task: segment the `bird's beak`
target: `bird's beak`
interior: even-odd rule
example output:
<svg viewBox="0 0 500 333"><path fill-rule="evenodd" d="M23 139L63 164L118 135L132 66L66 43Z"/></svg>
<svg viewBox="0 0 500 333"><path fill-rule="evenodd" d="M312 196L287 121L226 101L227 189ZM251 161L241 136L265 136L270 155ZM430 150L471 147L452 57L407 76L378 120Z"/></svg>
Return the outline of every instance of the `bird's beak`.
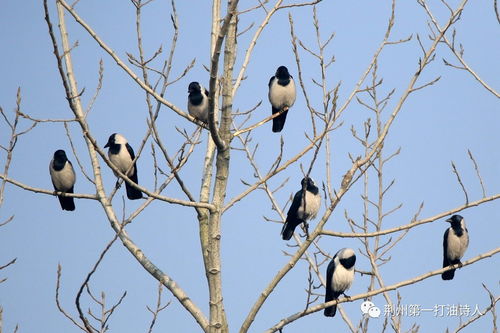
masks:
<svg viewBox="0 0 500 333"><path fill-rule="evenodd" d="M450 219L449 217L448 219L444 221L451 223L452 221L451 217Z"/></svg>
<svg viewBox="0 0 500 333"><path fill-rule="evenodd" d="M106 144L104 147L105 148L109 147L109 142L107 143Z"/></svg>

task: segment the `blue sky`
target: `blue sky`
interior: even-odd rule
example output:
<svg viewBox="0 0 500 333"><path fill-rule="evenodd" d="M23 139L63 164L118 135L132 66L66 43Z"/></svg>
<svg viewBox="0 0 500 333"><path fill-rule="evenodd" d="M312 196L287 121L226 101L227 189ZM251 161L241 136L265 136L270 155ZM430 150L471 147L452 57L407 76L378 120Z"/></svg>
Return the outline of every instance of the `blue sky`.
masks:
<svg viewBox="0 0 500 333"><path fill-rule="evenodd" d="M500 193L500 153L498 149L500 114L498 99L478 84L469 73L445 66L441 58L458 63L443 43L437 49L436 59L423 74L420 84L441 76L439 83L410 95L389 133L384 148L386 157L401 147L401 153L385 167L385 183L396 180L384 205L388 210L402 203L402 209L386 218L384 229L409 223L421 202L425 202L420 217L429 217L464 204L464 197L449 164L454 160L472 201L483 196L466 149L470 149L478 162L488 195ZM0 277L9 279L0 285L0 295L5 331L10 333L18 323L22 332L74 332L79 331L58 312L54 300L57 264L62 264L61 301L68 312L75 316L74 296L104 247L115 235L97 202L77 199L75 212L62 212L55 197L31 193L8 184L0 214L0 221L14 214L14 221L0 229L0 266L16 257L16 264L0 272ZM0 14L0 40L3 46L0 56L0 105L7 114L14 109L17 89L21 87L22 111L36 118L71 118L52 51L41 3L7 0ZM238 329L259 294L287 260L282 251L293 251L279 236L280 226L263 218L279 219L263 191L256 191L222 217L222 249L224 298L231 332ZM79 89L86 87L82 99L85 107L96 89L100 58L105 64L103 87L89 117L90 129L102 146L113 132L123 133L134 148L139 145L147 129L147 109L143 92L69 15L65 16L71 40L80 43L72 53ZM157 265L170 275L207 315L208 311L206 284L198 236L198 224L194 210L156 201L127 228L132 238ZM335 55L336 61L327 74L329 88L341 81L338 105L342 104L369 63L384 34L390 12L390 3L325 1L317 7L323 39L332 32L337 33L326 53ZM243 112L262 100L262 105L254 111L250 124L270 115L266 83L279 65L286 65L297 79L297 69L290 41L288 13L292 12L298 37L308 46L316 48L310 8L278 11L258 41L243 82L234 99L234 107ZM109 323L112 332L146 332L151 318L145 307L156 302L157 282L148 275L121 244L115 243L90 283L95 294L105 290L108 304L115 302L126 289L128 295ZM457 271L455 280L445 283L437 276L399 290L403 304L418 304L425 309L441 304L487 307L489 300L480 283L484 283L498 296L499 258L494 257ZM414 36L407 44L388 46L379 59L379 76L384 79L380 95L396 90L384 116L386 120L416 69L421 52L415 37L418 32L425 46L429 45L426 13L414 2L399 1L392 40ZM197 62L189 74L167 90L166 98L185 110L188 83L196 80L208 86L208 76L203 66L209 64L210 26L209 3L177 1L180 31L172 75L178 76L194 57ZM499 26L490 3L469 2L457 26L457 41L464 45L466 62L491 86L500 90L500 47L497 42ZM380 269L387 285L441 268L442 236L447 224L439 220L415 228L391 251L391 261ZM52 189L47 166L55 149L71 150L62 124L41 124L18 141L9 176L34 187ZM135 33L135 8L129 2L81 0L76 10L124 60L127 52L138 54ZM250 332L260 332L305 307L308 265L301 260L280 284L256 318ZM343 126L331 133L333 185L337 187L350 162L347 153L360 154L363 148L351 137L351 126L361 133L364 120L374 116L354 101L342 116ZM472 238L464 260L498 247L499 203L495 201L463 211ZM143 10L143 32L145 52L151 55L163 44L164 53L152 65L159 68L171 45L170 2L156 0ZM285 161L297 153L309 142L303 133L312 131L304 97L300 90L283 132ZM360 182L344 198L325 226L327 230L350 231L343 212L361 222L363 205ZM157 331L196 332L199 327L167 291L163 300L173 302L158 319ZM163 140L172 153L183 142L175 127L192 132L196 127L163 106L157 124ZM280 135L271 133L270 123L253 131L253 144L260 144L256 156L262 172L270 167L279 151ZM319 312L288 325L284 332L311 332L348 331L341 318L326 318ZM239 180L254 181L253 172L242 152L232 151L227 201L246 188ZM417 318L403 317L403 326L406 330L416 321L422 332L452 330L460 324L457 317L437 318L426 312ZM274 188L289 177L284 189L275 194L282 209L290 196L298 190L302 174L297 163L268 182ZM206 133L181 175L196 197L199 191ZM314 106L321 106L321 92L310 80L320 76L316 59L301 50L302 71ZM150 189L154 183L151 150L148 145L138 162L139 182ZM320 245L332 255L342 247L363 248L358 239L321 237ZM79 126L72 124L70 128L85 169L91 168ZM326 181L324 150L311 174L317 182ZM263 19L263 10L241 16L240 30ZM466 332L482 332L491 330L491 314L474 324ZM357 275L349 296L365 292L369 278ZM78 169L75 190L80 193L95 193ZM355 324L361 317L360 301L343 306ZM251 34L241 35L236 68L240 68ZM106 190L110 192L116 180L111 171L101 163ZM165 190L166 195L185 199L175 183ZM438 4L432 4L438 19L443 23L448 11ZM7 127L0 123L0 144L8 143ZM117 212L122 211L123 188L113 201ZM368 271L369 261L358 254L357 268ZM131 213L139 203L126 201L125 211ZM385 300L380 294L372 300L382 308ZM307 167L313 155L309 153L300 161ZM380 319L372 322L372 331L380 331ZM256 5L252 1L241 1L241 9ZM54 24L57 17L53 2L49 4ZM370 184L370 194L376 191L376 182ZM0 153L2 165L6 154ZM76 163L73 153L68 158Z"/></svg>

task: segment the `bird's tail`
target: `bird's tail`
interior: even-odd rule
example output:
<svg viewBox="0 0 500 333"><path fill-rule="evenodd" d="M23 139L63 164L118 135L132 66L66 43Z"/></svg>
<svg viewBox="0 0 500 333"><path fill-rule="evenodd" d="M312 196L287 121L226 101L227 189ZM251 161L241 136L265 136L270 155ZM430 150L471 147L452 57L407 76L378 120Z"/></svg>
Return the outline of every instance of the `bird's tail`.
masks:
<svg viewBox="0 0 500 333"><path fill-rule="evenodd" d="M455 270L457 269L452 269L442 273L442 279L445 280L451 280L454 278ZM451 262L450 262L445 258L444 257L443 264L443 268L446 267L450 265L454 265L460 263L460 260L455 260Z"/></svg>
<svg viewBox="0 0 500 333"><path fill-rule="evenodd" d="M133 187L126 182L125 183L126 187L126 191L128 199L132 200L141 199L142 197L142 192L139 190ZM138 184L137 169L136 167L134 174L129 178L133 181L137 184Z"/></svg>
<svg viewBox="0 0 500 333"><path fill-rule="evenodd" d="M337 307L336 305L333 305L324 309L324 316L329 317L334 317L336 313Z"/></svg>
<svg viewBox="0 0 500 333"><path fill-rule="evenodd" d="M329 317L334 317L336 313L337 307L337 305L333 305L329 307L326 307L324 310L324 316ZM334 293L330 294L327 292L325 299L325 303L326 303L335 299L338 299L338 296L340 296L340 294Z"/></svg>
<svg viewBox="0 0 500 333"><path fill-rule="evenodd" d="M274 133L281 132L285 124L286 119L288 111L289 110L287 110L277 117L275 118L273 118L273 123L272 130ZM282 110L279 109L275 109L277 108L272 107L272 113L274 114Z"/></svg>
<svg viewBox="0 0 500 333"><path fill-rule="evenodd" d="M75 198L71 197L58 196L59 201L62 209L65 210L70 211L74 211L75 209L74 199ZM65 193L73 193L73 188L72 188Z"/></svg>
<svg viewBox="0 0 500 333"><path fill-rule="evenodd" d="M445 280L452 280L454 277L455 269L453 269L442 273L442 279Z"/></svg>
<svg viewBox="0 0 500 333"><path fill-rule="evenodd" d="M295 228L302 222L299 220L291 220L287 218L286 222L284 224L281 233L283 241L284 240L290 240L293 235Z"/></svg>

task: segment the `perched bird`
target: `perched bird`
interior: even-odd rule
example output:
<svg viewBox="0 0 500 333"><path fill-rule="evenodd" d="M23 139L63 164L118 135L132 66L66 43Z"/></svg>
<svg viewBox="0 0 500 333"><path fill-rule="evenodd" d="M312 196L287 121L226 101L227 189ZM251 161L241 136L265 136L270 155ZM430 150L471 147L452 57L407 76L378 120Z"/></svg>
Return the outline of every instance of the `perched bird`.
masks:
<svg viewBox="0 0 500 333"><path fill-rule="evenodd" d="M209 104L208 100L209 92L197 82L190 82L188 89L188 110L190 115L196 118L205 123L208 123L208 108Z"/></svg>
<svg viewBox="0 0 500 333"><path fill-rule="evenodd" d="M293 78L289 73L287 68L285 66L281 66L276 70L275 76L271 77L268 85L269 89L268 97L272 107L272 115L282 110L286 110L281 115L273 119L273 123L272 132L279 132L283 129L289 108L294 104L296 97L296 90Z"/></svg>
<svg viewBox="0 0 500 333"><path fill-rule="evenodd" d="M459 215L454 215L445 221L451 223L451 227L446 230L444 234L443 245L443 268L455 264L461 264L460 260L463 256L468 246L469 240L469 235L463 217ZM442 280L453 280L455 269L442 272Z"/></svg>
<svg viewBox="0 0 500 333"><path fill-rule="evenodd" d="M319 189L311 178L307 177L301 180L302 189L297 192L294 197L281 232L283 240L289 240L292 236L296 227L302 223L306 223L307 220L315 218L319 210L321 202L321 198L319 193ZM305 186L305 197L303 194L304 188Z"/></svg>
<svg viewBox="0 0 500 333"><path fill-rule="evenodd" d="M326 286L325 303L337 299L342 294L347 297L344 292L352 285L354 278L354 267L356 260L356 256L353 249L348 248L344 248L339 250L332 259L327 268L327 279ZM331 317L335 316L337 307L336 305L333 305L324 309L324 316Z"/></svg>
<svg viewBox="0 0 500 333"><path fill-rule="evenodd" d="M64 150L57 150L54 154L53 158L50 162L49 166L49 170L53 186L56 191L67 193L74 193L74 186L76 179L75 173L73 167L71 163L67 158L66 154ZM58 197L62 210L74 211L75 209L74 198L58 195Z"/></svg>
<svg viewBox="0 0 500 333"><path fill-rule="evenodd" d="M132 167L132 161L136 158L132 148L123 135L115 133L109 137L107 144L103 147L105 148L109 147L108 156L111 162L123 173L126 173L129 169L127 176L134 182L138 184L137 168L135 162ZM130 200L133 200L142 198L142 192L125 182L127 195ZM115 173L117 177L119 176Z"/></svg>

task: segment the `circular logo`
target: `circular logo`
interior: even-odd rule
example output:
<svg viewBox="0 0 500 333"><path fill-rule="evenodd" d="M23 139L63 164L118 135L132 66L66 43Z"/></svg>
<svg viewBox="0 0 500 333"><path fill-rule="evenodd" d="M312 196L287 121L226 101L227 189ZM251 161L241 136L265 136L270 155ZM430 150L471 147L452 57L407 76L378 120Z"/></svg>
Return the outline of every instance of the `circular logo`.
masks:
<svg viewBox="0 0 500 333"><path fill-rule="evenodd" d="M364 301L361 305L361 310L363 314L368 314L370 308L375 306L373 302L369 301Z"/></svg>
<svg viewBox="0 0 500 333"><path fill-rule="evenodd" d="M375 306L374 306L369 309L368 314L371 318L378 318L380 316L381 312L379 308Z"/></svg>
<svg viewBox="0 0 500 333"><path fill-rule="evenodd" d="M375 306L375 305L373 302L369 301L365 301L361 304L360 308L363 314L367 314L369 317L373 318L377 318L380 316L381 312L379 308Z"/></svg>

